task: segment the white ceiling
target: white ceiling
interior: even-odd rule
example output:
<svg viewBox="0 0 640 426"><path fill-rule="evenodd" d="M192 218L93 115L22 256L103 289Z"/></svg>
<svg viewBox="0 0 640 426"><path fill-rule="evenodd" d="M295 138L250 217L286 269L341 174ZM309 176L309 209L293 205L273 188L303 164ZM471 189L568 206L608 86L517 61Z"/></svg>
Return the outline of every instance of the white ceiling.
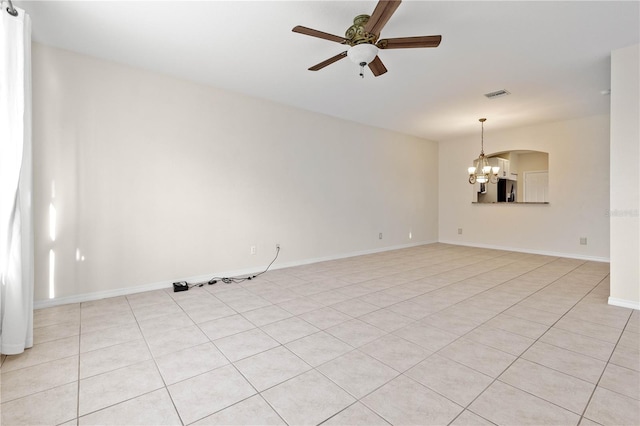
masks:
<svg viewBox="0 0 640 426"><path fill-rule="evenodd" d="M183 78L309 110L434 140L443 140L478 131L480 117L487 117L486 129L508 128L609 112L609 97L600 93L610 88L610 51L640 42L640 1L567 1L404 1L382 31L382 38L442 34L442 44L436 49L383 50L378 54L390 72L375 78L367 68L364 80L358 76L359 67L346 58L315 73L306 69L345 50L343 45L291 32L296 24L343 36L356 14L371 14L377 2L373 1L48 1L14 1L32 16L34 41ZM511 92L510 96L489 100L483 94L503 88Z"/></svg>

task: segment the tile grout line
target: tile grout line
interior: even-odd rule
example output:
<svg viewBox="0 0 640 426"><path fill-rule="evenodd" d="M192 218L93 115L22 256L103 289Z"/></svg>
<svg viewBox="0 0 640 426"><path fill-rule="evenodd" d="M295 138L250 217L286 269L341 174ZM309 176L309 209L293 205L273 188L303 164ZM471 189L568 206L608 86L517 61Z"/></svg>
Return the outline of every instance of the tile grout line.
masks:
<svg viewBox="0 0 640 426"><path fill-rule="evenodd" d="M441 288L443 288L456 283L460 281L456 281L456 282L451 283L437 289L432 290L434 291L437 290ZM312 367L312 369L317 371L321 374L326 377L320 370L317 370L317 367ZM376 389L378 389L386 384L393 379L390 380L381 385L377 388ZM393 334L384 330L380 330L382 331L386 334L385 335L389 334ZM349 394L349 392L344 389L339 385L336 383L339 387ZM188 313L180 306L181 310L182 308L186 315L188 315ZM236 369L237 371L237 368L229 359L229 361ZM381 307L377 310L381 310L386 308L385 307ZM359 349L358 348L354 348L351 352L352 352ZM290 380L296 377L298 376L296 376L291 378L290 378L287 380L285 382ZM246 381L246 377L243 376L241 372L238 371L245 379ZM417 320L416 320L411 323L412 324L419 321ZM240 314L244 319L244 315L241 314L243 313L237 313ZM368 324L374 327L380 329L374 325ZM198 328L200 328L199 325L194 323ZM270 349L260 352L261 353L268 351ZM252 356L258 355L259 354L255 354L248 357L247 358L248 358ZM497 268L490 269L493 270L497 269L500 267L495 267ZM299 315L294 315L294 317L299 317ZM259 329L263 331L264 332L260 327L256 327ZM403 375L403 373L400 373L397 377L400 375ZM223 300L222 303L226 305L226 304ZM360 399L356 399L356 401L360 401ZM499 285L504 284L502 283L498 284L496 285ZM380 336L380 338L384 337L385 336ZM488 291L490 289L488 289L484 291ZM304 336L300 338L303 338L307 336ZM214 342L209 339L211 342L212 343ZM280 346L285 346L281 344L280 344ZM225 357L226 359L226 354L225 356L223 352L223 354ZM330 360L326 362L330 362L332 360ZM323 330L319 330L318 332L322 331ZM302 373L298 375L305 374L303 373ZM302 317L303 321L305 320ZM259 391L258 394L261 394ZM513 263L515 262L512 262L509 264ZM323 307L327 307L326 305ZM238 334L240 333L236 333L234 334ZM145 337L145 341L146 343L146 339ZM364 354L368 356L370 355ZM206 373L202 373L200 374L204 374ZM412 380L414 379L408 378ZM331 380L330 378L327 379ZM253 386L250 382L249 383ZM463 301L458 302L459 303ZM367 324L366 321L365 324ZM243 359L247 359L245 358L243 358ZM383 291L385 290L380 290ZM468 299L463 299L466 300ZM321 309L323 308L318 308ZM137 322L137 317L136 320ZM283 321L285 320L280 320ZM278 322L280 321L275 321ZM144 338L144 333L143 336ZM225 336L228 337L230 336ZM300 339L295 339L298 340ZM257 388L256 391L257 393ZM177 407L176 410L177 412ZM463 278L462 280L464 280ZM424 292L423 294L425 294ZM354 319L356 319L355 317ZM405 377L407 377L406 375ZM283 381L282 383L284 383ZM274 386L276 386L275 384ZM373 390L375 391L375 389ZM235 405L234 403L233 405ZM226 408L228 408L227 406ZM174 301L175 303L175 300ZM129 305L130 307L130 304ZM135 315L134 316L135 318ZM215 346L215 343L214 344ZM152 356L153 358L153 355ZM155 361L155 358L154 359ZM254 388L255 390L255 387ZM277 411L276 412L277 414Z"/></svg>
<svg viewBox="0 0 640 426"><path fill-rule="evenodd" d="M554 259L537 266L533 269L522 273L515 277L509 278L509 279L484 290L471 296L461 300L446 307L438 311L431 313L425 317L420 319L408 318L412 320L407 326L412 324L416 324L432 315L436 315L438 313L448 309L452 307L463 303L466 301L471 300L475 297L495 289L495 288L505 284L512 280L516 279L519 275L520 276L524 275L528 273L544 267L555 262L561 258L554 258ZM556 284L559 279L571 273L587 262L583 262L581 265L575 266L572 270L567 272L550 283L523 298L520 298L519 301L513 304L509 307L499 313L479 324L475 327L469 331L462 335L457 338L454 342L457 341L472 331L486 325L490 321L498 316L503 314L505 315L512 316L504 312L512 307L533 296L539 292L547 288L553 284ZM573 309L586 297L594 292L597 287L602 283L603 279L599 283L595 284L591 290L581 297L578 301L574 303L572 307L563 314L552 324L550 326L543 324L547 329L542 335L538 336L529 347L520 353L516 358L503 372L507 370L516 361L521 358L521 355L525 352L532 346L536 343L553 327ZM376 310L371 312L377 312L388 309L390 307L403 302L411 300L415 298L429 293L435 291L447 288L464 281L472 279L473 275L472 277L461 278L456 281L451 282L441 287L436 288L425 292L407 299L402 300L393 304L385 306L376 306ZM242 373L234 363L229 360L225 354L220 351L221 353L229 363L233 365L237 372L253 387L256 392L256 394L223 408L215 412L217 413L224 410L239 403L244 401L249 398L255 395L260 395L263 401L267 403L276 414L282 418L275 408L262 396L262 392L258 392L255 387ZM311 366L310 365L311 369L297 375L264 390L267 390L279 385L280 384L293 379L307 372L312 371L316 371L324 377L325 377L333 383L334 383L341 389L346 390L342 387L323 374L318 368L320 366L332 361L335 357L330 360L328 360L321 364L317 366ZM529 264L524 261L517 259L512 259L511 261L503 265L494 266L493 268L475 275L476 277L490 271L497 271L505 267L518 263L522 261L523 266L529 267ZM381 288L372 292L366 294L382 293L392 289L401 287L415 282L421 280L418 278L413 280L405 281L390 287ZM461 260L465 255L458 254L454 257L440 256L438 264L445 264L448 262L455 262ZM373 340L371 343L381 339L388 335L392 335L397 330L388 331L384 330L373 324L368 323L363 320L359 320L379 330L385 334ZM386 278L384 277L379 277L377 278L372 278L368 280L352 283L344 282L345 285L341 287L335 287L336 291L338 291L346 287L360 285L364 282ZM189 317L191 322L196 326L198 330L203 331L200 327L202 323L196 323L180 304L179 305L178 300L171 298L173 303L177 304L183 313ZM78 397L76 410L77 414L76 420L79 422L79 399L80 393L79 389L80 385L80 358L81 354L79 354L78 367ZM435 276L443 274L443 275L448 272L466 268L473 264L457 266L455 268L448 271L442 271L428 276ZM334 417L348 408L360 402L362 398L356 398L356 401L334 414L327 419L322 421L324 422ZM154 361L157 371L163 381L164 387L168 393L168 387L162 375L159 371L159 367L157 362L155 358L151 352L151 357ZM499 381L499 378L495 378L488 387L480 393L467 407L463 408L463 411L456 416L453 421L461 415L464 411L468 409L468 406L491 386L495 381ZM256 292L256 288L252 288L241 286L239 287L258 297L265 298ZM500 254L500 256L494 256L490 258L480 260L474 263L475 264L485 261L498 259L501 257L508 256L510 252ZM351 349L348 353L358 350L360 352L373 359L389 367L386 363L381 361L370 355L361 351L359 346L358 348ZM300 340L311 335L321 333L327 333L331 335L330 333L326 332L326 329L320 328L318 326L319 330L309 335L303 336L294 340L295 341ZM287 350L306 363L306 362L284 344L278 342L280 345L275 347L278 348L283 347ZM374 392L381 387L384 386L391 381L394 380L401 375L405 375L406 370L405 372L401 372L393 378L381 385L377 388L371 392ZM296 298L303 298L307 299L310 297L306 296L300 295L289 289L288 287L283 287L279 286L281 291L292 291L299 296ZM606 369L606 365L607 367L613 355L613 351L609 356L609 360L606 362L605 369L601 374L598 383L603 376ZM367 262L366 266L359 269L366 272L374 262ZM321 306L313 310L317 310L327 308L331 308L332 305L327 305L323 303L320 303ZM244 314L247 312L251 312L262 308L257 308L244 312L238 312L237 314L246 319ZM292 318L297 318L301 319L307 323L310 322L301 317L304 313L296 315L292 314ZM504 330L497 328L502 331L509 334L513 334L515 336L520 336L520 335L509 330ZM350 297L344 301L355 300L359 300L362 295L358 295L360 296ZM132 307L131 302L127 296L126 298L129 309L134 312L135 312ZM249 356L244 358L245 359L255 356L275 348L271 348L264 351ZM145 336L142 332L142 338L144 339L148 349L150 351L149 343ZM225 306L229 306L223 301L217 298L214 293L208 292L214 298L221 301ZM276 303L270 301L272 300L266 299L270 304L266 306L280 306ZM622 333L618 338L618 339L614 347L614 352L618 345L622 337ZM258 326L255 324L251 324L255 327L252 329L257 329L265 332L262 328L262 326ZM134 315L138 329L141 330L138 318ZM329 274L333 277L327 278L326 279L336 280L340 278L338 274L338 278L332 276L335 274ZM174 408L179 417L180 415L174 402L172 397L172 403L174 404ZM411 257L412 261L418 261L418 255ZM411 269L412 270L417 270L426 266L417 266ZM309 279L309 273L302 278L305 281ZM597 387L597 383L591 395L592 398ZM385 270L385 266L380 267L375 269L381 270ZM214 342L210 339L207 340L217 348ZM586 410L591 399L590 399L585 407L585 411L583 411L583 415ZM628 317L626 324L628 325L631 317ZM350 317L353 319L357 319L363 316L362 314L360 317ZM81 339L82 335L81 332L78 336L79 339ZM399 259L401 256L395 256L394 259ZM165 295L168 291L166 290L162 290ZM331 268L326 268L326 271L331 271ZM434 354L430 354L430 355L424 359L427 359ZM573 333L575 331L569 330L566 331ZM131 398L129 400L141 396L141 395ZM404 376L414 381L416 381L407 376ZM343 323L334 324L333 326L338 325ZM122 401L115 404L116 405L122 403ZM514 296L523 297L518 295L514 294ZM403 316L403 315L396 312L396 314ZM491 348L501 351L500 349L495 348ZM267 285L271 282L267 280ZM345 355L345 354L337 356L339 357ZM451 361L457 363L457 361L453 360ZM548 313L554 314L554 312L550 312ZM79 352L81 352L81 348L79 348ZM284 319L275 322L283 321ZM567 349L566 350L573 352L575 352ZM394 268L394 275L396 272ZM542 312L548 312L543 310L542 310ZM199 373L201 374L207 374L206 373ZM291 276L295 276L293 273ZM335 303L341 303L340 301ZM263 324L264 326L269 324ZM476 342L482 344L482 342ZM417 265L420 263L415 263ZM333 290L330 289L326 291ZM585 336L591 338L590 336ZM351 395L348 391L347 393ZM522 392L529 393L524 391ZM437 351L433 353L437 353ZM154 391L150 391L149 393ZM146 393L142 395L146 395ZM420 345L417 346L421 347Z"/></svg>
<svg viewBox="0 0 640 426"><path fill-rule="evenodd" d="M355 401L351 404L349 405L353 405L359 402L362 403L361 400L362 398L355 397L355 396L345 389L339 384L335 382L329 377L325 375L322 371L317 368L320 366L326 364L337 358L333 358L333 359L327 361L320 365L315 367L311 366L311 370L308 370L293 377L289 378L286 380L282 382L278 383L271 387L264 390L265 391L279 385L283 383L285 383L298 377L310 371L315 371L320 374L324 377L326 378L345 392L352 397L354 397ZM398 377L403 374L400 372L393 378L380 385L370 392L367 395L372 392L373 392ZM347 353L351 353L352 352L357 351L364 354L365 356L370 357L375 360L375 358L374 358L369 355L358 350L358 348L353 348L353 349L347 352ZM380 329L374 325L363 322L364 323L374 327L384 332L385 334L379 337L380 338L384 337L384 335L392 334L391 333ZM306 322L310 324L308 321L304 320L304 318L300 318L300 315L304 315L304 313L298 315L294 315L293 318L299 318ZM299 358L295 353L291 351L283 344L279 342L281 347L284 347L291 352L296 356ZM322 332L326 332L325 330L319 329L316 333L312 333L312 334L316 334ZM333 413L335 414L326 419L321 422L322 423L326 422L329 418L333 417L338 413ZM331 306L329 305L324 305L321 307L317 309L321 309ZM307 335L308 336L303 336L298 339L292 340L294 341L299 340L303 338L309 336ZM279 321L273 322L275 323L287 320L288 319L284 319ZM276 409L269 404L274 410L279 416ZM384 307L379 307L378 311L386 308L384 308ZM255 354L243 359L251 358L249 357L257 355L259 354ZM253 386L246 378L244 375L242 376ZM350 321L357 318L353 318L350 320L345 321L345 322ZM263 331L264 332L261 327L256 327L259 329ZM263 353L269 350L271 350L269 349L259 353ZM262 396L262 392L258 392L258 394ZM356 299L354 298L349 298L351 299L347 299L347 300ZM236 369L238 368L232 363ZM346 354L343 354L339 356L343 356ZM242 374L239 370L237 371L241 374ZM301 359L302 361L306 363L305 361ZM356 284L351 284L354 285L358 285ZM342 340L340 339L338 338L338 340ZM374 339L374 341L376 340L378 339ZM256 293L251 292L254 294ZM348 408L347 406L345 409ZM244 317L242 314L241 315Z"/></svg>
<svg viewBox="0 0 640 426"><path fill-rule="evenodd" d="M622 337L622 335L631 318L632 312L631 312L628 317L622 332L621 333L607 361L606 362L605 366L600 375L595 386L594 387L581 415L580 422L585 418L585 414L598 387L602 378L607 370L614 353ZM611 391L617 394L621 395L623 394L617 393L619 392ZM590 420L592 419L586 418Z"/></svg>
<svg viewBox="0 0 640 426"><path fill-rule="evenodd" d="M288 424L277 411L264 397L261 392L257 390L257 389L240 370L230 359L215 343L212 339L210 339L208 335L201 329L200 324L194 322L195 326L206 336L208 340L224 358L228 361L227 365L231 365L240 376L253 388L256 393L232 404L226 407L221 408L221 409L209 414L202 418L198 419L193 422L194 423L215 414L240 403L245 401L250 398L254 396L258 396L269 405L276 415L286 424ZM279 346L274 347L250 356L237 360L236 362L241 360L250 358L251 357L268 351L275 348L282 347L288 350L284 345L279 342ZM254 325L254 329L260 329L264 333L260 328L247 319L240 313L236 311L220 299L216 298L216 299L221 301L224 305L235 311L239 315L241 315L244 319L248 321L253 325ZM182 381L188 380L201 375L206 374L210 372L219 369L225 366L221 366L211 370L183 380ZM243 332L239 332L231 335L231 336L236 335ZM293 353L290 349L289 352ZM295 357L297 355L294 352ZM255 309L260 309L259 307ZM248 329L244 331L249 331ZM179 381L175 383L180 383ZM183 309L181 305L181 309ZM224 338L229 336L225 336ZM176 409L177 412L177 406ZM225 318L227 317L222 317ZM303 374L305 373L300 373Z"/></svg>
<svg viewBox="0 0 640 426"><path fill-rule="evenodd" d="M598 282L590 291L581 298L568 310L559 318L552 324L548 328L545 332L541 335L530 345L511 363L505 368L501 374L497 377L478 395L467 405L466 410L474 402L492 385L497 381L499 381L506 384L506 385L511 386L510 384L500 381L499 378L506 371L519 359L521 359L521 355L523 354L542 338L548 331L552 329L555 324L557 323L585 298L592 293L595 288L606 279L606 276ZM583 412L583 414L579 414L565 408L551 401L549 401L539 396L533 394L527 391L514 386L514 387L519 390L540 399L552 404L562 409L570 412L580 416L579 423L582 421L583 415L586 410L591 399L591 396L585 405ZM570 376L580 380L584 380L567 373L545 366L536 362L533 362L544 367L549 368L553 370ZM596 387L597 389L597 384L595 384L592 393L592 396L595 392ZM547 287L555 282L555 281L540 289L539 291ZM606 369L607 362L601 374L602 375ZM570 351L579 354L581 353ZM613 353L613 350L610 356L611 357ZM563 276L567 275L569 272ZM529 360L524 359L527 361ZM556 345L551 345L554 346ZM560 348L563 349L565 348ZM583 355L585 354L580 354ZM532 362L534 361L529 361ZM594 383L589 383L592 384ZM473 413L476 414L478 413Z"/></svg>
<svg viewBox="0 0 640 426"><path fill-rule="evenodd" d="M163 383L165 392L167 393L177 416L183 426L185 425L184 421L182 417L176 407L175 402L169 390L165 380L161 373L155 357L143 332L138 319L135 314L135 312L130 303L129 298L125 296L128 305L134 317L137 327L140 332L151 357L154 363L155 370L159 376ZM143 394L144 395L148 394L157 390L155 389ZM182 308L176 301L172 299L175 304ZM143 395L139 395L137 396L130 399L133 399L137 398Z"/></svg>
<svg viewBox="0 0 640 426"><path fill-rule="evenodd" d="M78 396L77 411L76 424L79 424L80 417L83 417L103 410L134 399L148 394L156 391L159 389L155 389L133 397L115 403L85 414L82 416L79 415L79 409L80 387L80 358L78 368L79 368L78 377ZM110 373L111 372L119 370L135 365L140 364L150 360L142 360L129 365L124 366L111 370L106 371L92 376L88 376L87 378L91 378ZM102 349L119 345L119 344L115 344L109 346L91 351L85 352L88 353L93 352ZM129 343L130 341L125 342L120 344ZM126 300L126 296L124 296Z"/></svg>
<svg viewBox="0 0 640 426"><path fill-rule="evenodd" d="M79 332L78 337L78 365L77 388L76 416L75 423L77 425L79 425L80 419L80 407L81 385L81 371L82 341L82 319L83 303L79 303L79 323L78 328Z"/></svg>
<svg viewBox="0 0 640 426"><path fill-rule="evenodd" d="M513 365L517 360L521 358L521 355L527 351L536 343L561 319L582 300L596 288L606 277L597 284L586 294L576 302L576 303L551 325L547 326L547 330L540 335L537 339L533 339L534 341L524 350L506 367L502 371L494 380L470 402L465 406L463 411L468 410L477 415L479 415L468 408L490 387L497 381L499 381L499 377ZM509 309L518 304L523 300L525 300L530 297L543 290L555 283L559 280L577 269L579 266L576 267L556 279L523 299L500 312L493 317L486 321L489 321L497 317L498 315L503 314ZM557 406L565 410L565 408L558 405L550 401L546 401L546 400L519 388L516 388L533 396L541 399L547 402ZM452 423L459 417L461 413L459 413L451 422ZM479 327L479 326L471 330L472 331ZM583 262L580 266L585 263L587 262ZM477 371L476 369L472 368L473 370ZM506 384L510 387L512 385ZM552 261L548 263L553 263ZM541 265L539 268L543 266ZM455 341L450 343L454 343ZM439 351L435 352L438 353Z"/></svg>
<svg viewBox="0 0 640 426"><path fill-rule="evenodd" d="M356 398L356 402L359 402L370 409L384 420L387 421L384 417L382 413L378 413L373 407L369 407L366 403L362 401L365 397L373 393L387 384L401 376L402 376L416 383L421 386L426 386L424 387L440 395L455 404L459 406L461 405L454 401L453 401L445 396L432 389L428 387L408 376L405 375L406 371L404 372L399 372L399 374L382 384L378 386L360 398ZM350 395L352 394L349 392L337 383L334 382L331 378L323 374L322 371L318 370L320 374L322 374ZM377 339L374 340L374 341L382 338L387 335L392 334L394 333L392 332L388 332L384 330L381 330L385 332L385 335L381 336ZM442 287L440 288L443 288L456 283L464 280L469 278L464 278L466 279L459 280ZM454 417L451 422L455 421L455 420L460 414L466 410L465 406L464 408L463 406L463 411ZM414 320L414 321L407 325L408 326L416 323L422 320ZM452 342L445 346L445 347L454 342L460 339L460 338L464 336L460 336ZM450 306L454 306L458 303L460 303L468 299L464 299L460 301ZM438 350L425 358L426 360L434 354L438 352ZM357 346L354 350L354 351L357 350L362 353ZM483 323L471 330L473 330L479 327L485 323ZM329 419L325 419L322 423L326 422ZM369 356L371 356L365 353L363 353L364 355ZM337 413L330 417L333 417L339 413ZM495 286L500 285L504 283L500 283ZM494 270L499 268L495 268L490 270ZM435 289L431 291L434 291L439 289ZM386 308L381 308L378 310L384 309ZM490 289L485 290L485 291L489 291ZM484 293L484 290L483 292L477 294L479 294ZM425 360L423 360L419 362L423 362ZM388 366L388 367L393 369L392 367ZM513 262L512 262L508 264L515 263ZM520 275L523 275L527 272L524 273ZM331 361L327 361L327 363L332 361L330 360ZM536 267L534 270L537 269ZM496 316L499 315L498 313ZM495 315L494 317L491 318L495 318ZM387 364L382 363L385 365ZM425 294L427 293L422 293ZM472 296L473 297L476 295ZM402 302L397 302L400 303ZM429 316L425 317L426 318ZM342 356L345 354L341 355Z"/></svg>

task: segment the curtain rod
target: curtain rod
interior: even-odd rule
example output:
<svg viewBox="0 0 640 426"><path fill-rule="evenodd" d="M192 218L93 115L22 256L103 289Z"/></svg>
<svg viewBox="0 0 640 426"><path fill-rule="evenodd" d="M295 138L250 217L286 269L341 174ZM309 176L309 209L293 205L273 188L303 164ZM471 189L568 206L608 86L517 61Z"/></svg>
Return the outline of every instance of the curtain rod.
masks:
<svg viewBox="0 0 640 426"><path fill-rule="evenodd" d="M9 7L6 8L6 10L10 15L14 16L18 16L18 12L14 7L11 1L12 0L7 0L9 4Z"/></svg>

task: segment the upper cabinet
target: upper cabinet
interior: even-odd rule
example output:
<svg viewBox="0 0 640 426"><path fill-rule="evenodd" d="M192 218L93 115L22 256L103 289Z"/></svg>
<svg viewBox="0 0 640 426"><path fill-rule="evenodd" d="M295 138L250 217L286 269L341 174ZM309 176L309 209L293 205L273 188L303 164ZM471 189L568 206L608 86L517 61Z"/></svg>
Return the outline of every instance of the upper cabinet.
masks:
<svg viewBox="0 0 640 426"><path fill-rule="evenodd" d="M509 179L516 180L518 174L515 174L516 178L512 177L510 166L510 160L501 157L495 156L497 157L488 157L488 161L490 166L495 167L499 167L498 177L502 179Z"/></svg>

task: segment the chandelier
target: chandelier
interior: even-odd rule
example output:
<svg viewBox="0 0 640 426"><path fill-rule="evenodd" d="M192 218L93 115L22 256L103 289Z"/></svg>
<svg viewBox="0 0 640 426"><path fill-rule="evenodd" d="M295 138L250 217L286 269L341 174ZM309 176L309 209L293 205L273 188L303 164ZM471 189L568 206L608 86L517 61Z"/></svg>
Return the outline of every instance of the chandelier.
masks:
<svg viewBox="0 0 640 426"><path fill-rule="evenodd" d="M468 168L469 178L469 183L474 184L477 182L483 184L489 182L496 184L498 181L498 177L499 167L493 166L495 167L490 166L488 160L484 154L483 143L483 138L484 130L483 125L487 118L479 118L482 127L481 140L481 151L479 157L474 162L474 166Z"/></svg>

